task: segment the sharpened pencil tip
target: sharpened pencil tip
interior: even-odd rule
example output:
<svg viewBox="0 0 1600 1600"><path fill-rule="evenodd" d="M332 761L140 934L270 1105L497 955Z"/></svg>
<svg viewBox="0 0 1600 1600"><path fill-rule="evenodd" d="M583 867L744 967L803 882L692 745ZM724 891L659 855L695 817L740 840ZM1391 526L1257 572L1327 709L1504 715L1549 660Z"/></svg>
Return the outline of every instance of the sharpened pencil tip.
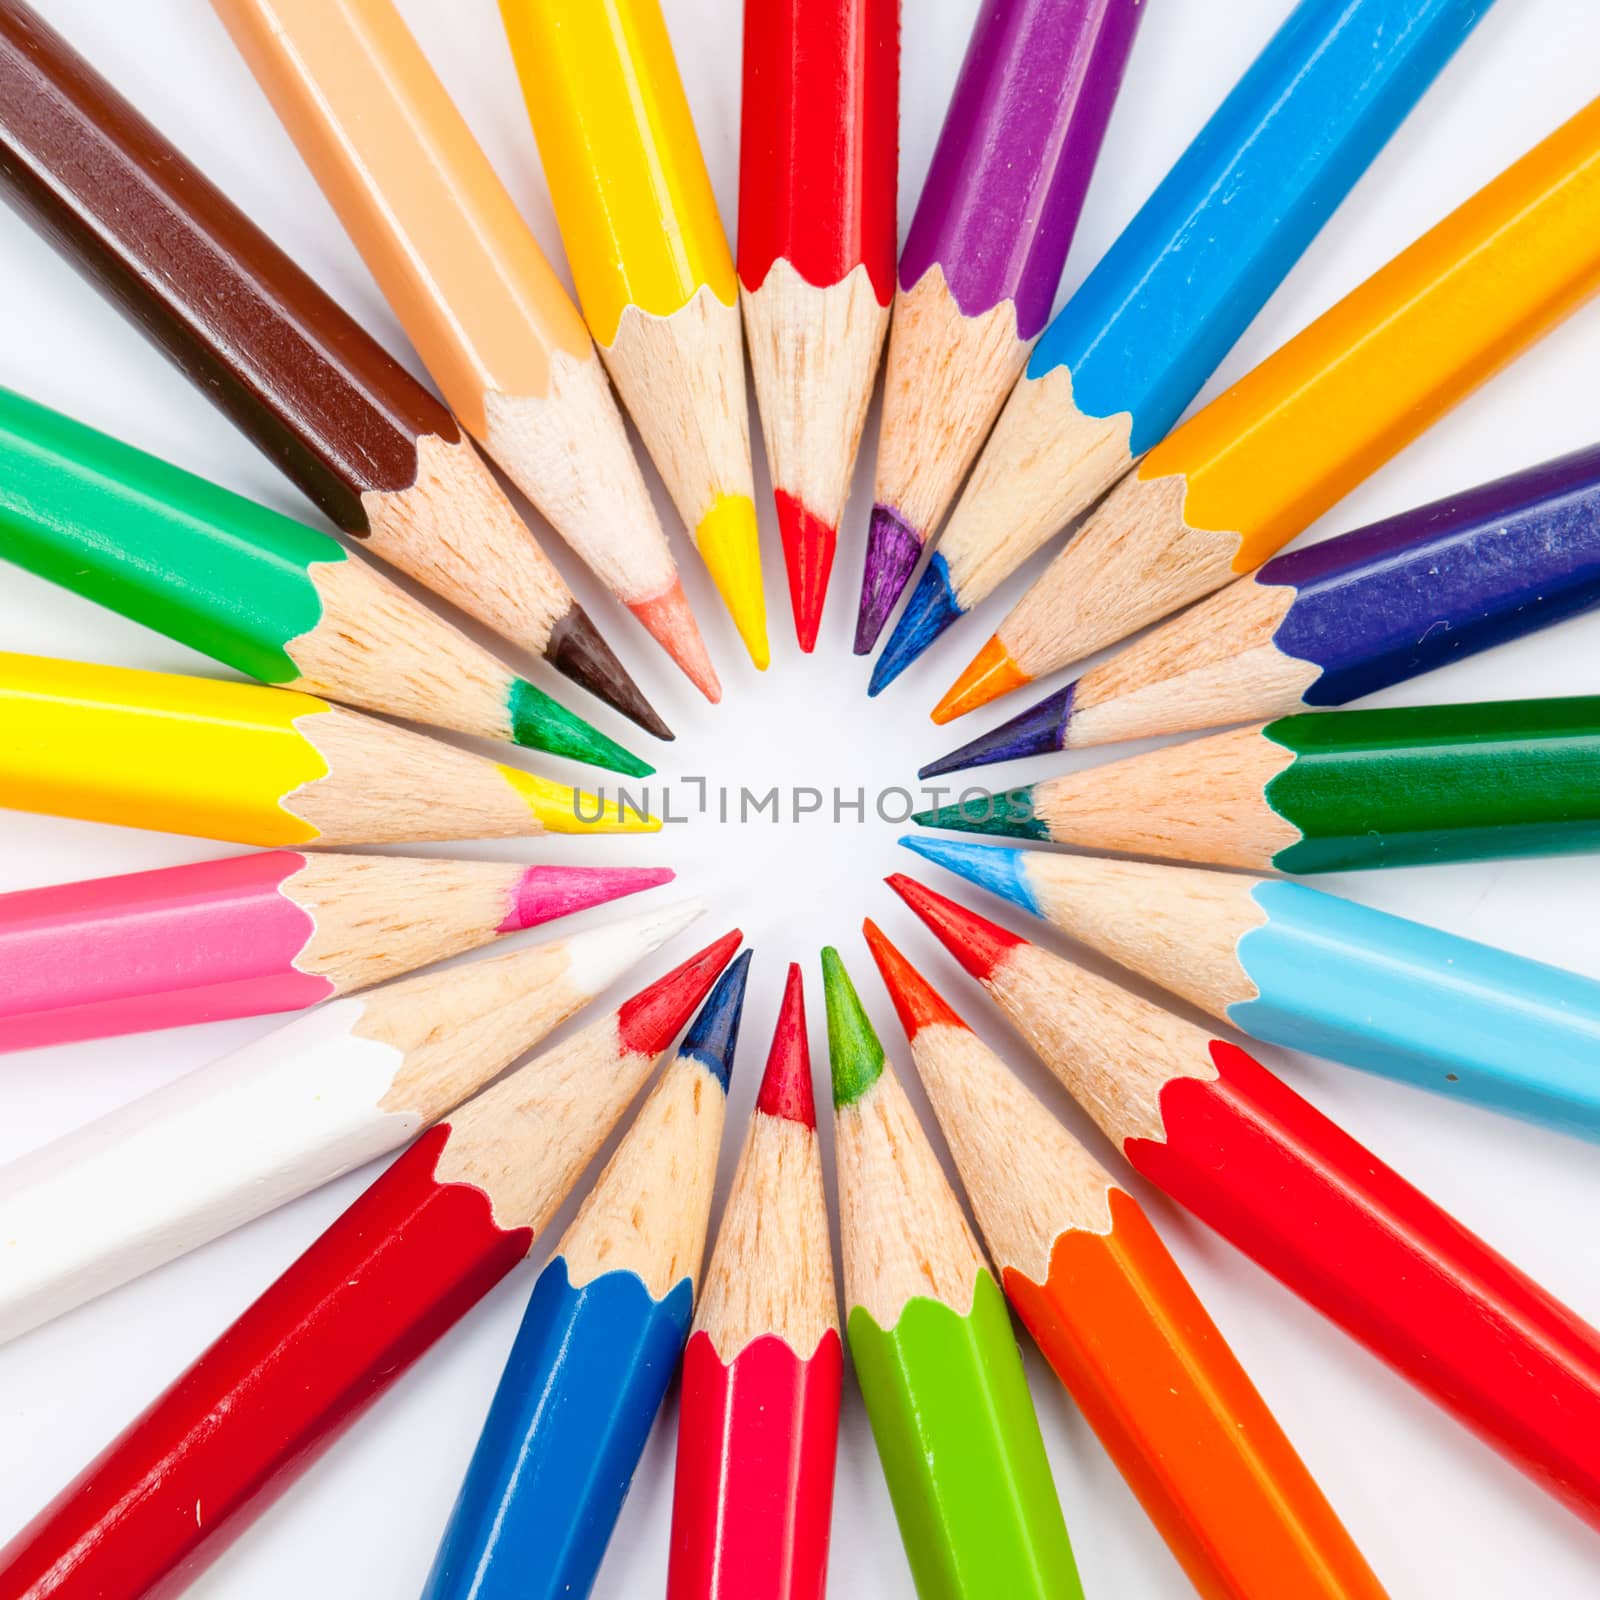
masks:
<svg viewBox="0 0 1600 1600"><path fill-rule="evenodd" d="M799 499L780 490L775 492L775 504L784 554L797 641L803 653L813 653L817 642L837 543L837 528L807 508Z"/></svg>
<svg viewBox="0 0 1600 1600"><path fill-rule="evenodd" d="M958 841L908 836L899 840L900 844L941 867L1037 916L1043 915L1027 873L1027 853L1015 847L979 845Z"/></svg>
<svg viewBox="0 0 1600 1600"><path fill-rule="evenodd" d="M624 1049L632 1053L655 1056L667 1049L733 957L743 939L742 931L734 929L623 1003L617 1014L618 1035Z"/></svg>
<svg viewBox="0 0 1600 1600"><path fill-rule="evenodd" d="M1075 683L1042 699L1024 712L920 769L918 776L924 779L981 766L1063 751L1066 747L1076 688Z"/></svg>
<svg viewBox="0 0 1600 1600"><path fill-rule="evenodd" d="M582 608L576 602L554 626L545 649L545 659L558 671L656 737L671 741L673 732L652 707Z"/></svg>
<svg viewBox="0 0 1600 1600"><path fill-rule="evenodd" d="M520 931L672 881L676 874L668 868L642 868L568 867L540 865L525 868L511 889L509 910L500 927L501 932Z"/></svg>
<svg viewBox="0 0 1600 1600"><path fill-rule="evenodd" d="M828 946L821 952L827 1020L833 1101L836 1109L842 1109L858 1101L881 1076L885 1063L883 1048L835 947Z"/></svg>
<svg viewBox="0 0 1600 1600"><path fill-rule="evenodd" d="M789 964L785 988L757 1100L757 1110L766 1115L795 1122L814 1130L816 1123L812 1070L805 1014L802 971L797 963Z"/></svg>
<svg viewBox="0 0 1600 1600"><path fill-rule="evenodd" d="M1048 825L1040 818L1033 800L1034 786L1025 786L1013 790L967 797L951 805L913 814L912 821L924 827L1047 841L1050 837Z"/></svg>
<svg viewBox="0 0 1600 1600"><path fill-rule="evenodd" d="M603 768L631 777L642 777L654 774L655 768L606 736L598 729L525 680L514 679L508 703L508 718L512 740L520 746Z"/></svg>
<svg viewBox="0 0 1600 1600"><path fill-rule="evenodd" d="M711 704L718 704L722 696L722 687L680 580L675 576L671 585L654 597L629 603L628 609ZM669 730L660 735L668 740L674 737Z"/></svg>
<svg viewBox="0 0 1600 1600"><path fill-rule="evenodd" d="M680 1047L680 1054L694 1057L710 1071L726 1094L737 1047L749 971L754 952L746 949L728 967L691 1023Z"/></svg>
<svg viewBox="0 0 1600 1600"><path fill-rule="evenodd" d="M921 535L893 508L878 503L871 514L853 652L862 656L870 653L921 556L924 542Z"/></svg>
<svg viewBox="0 0 1600 1600"><path fill-rule="evenodd" d="M935 1025L966 1027L965 1023L869 917L863 921L863 934L909 1041L913 1040L924 1027Z"/></svg>
<svg viewBox="0 0 1600 1600"><path fill-rule="evenodd" d="M1031 678L1012 657L999 637L995 634L983 647L947 692L931 714L934 722L943 725L1031 682Z"/></svg>
<svg viewBox="0 0 1600 1600"><path fill-rule="evenodd" d="M1029 942L903 874L893 874L885 880L974 978L984 982L1013 949Z"/></svg>
<svg viewBox="0 0 1600 1600"><path fill-rule="evenodd" d="M764 672L771 662L755 506L747 496L723 494L716 501L696 529L696 545L755 666Z"/></svg>
<svg viewBox="0 0 1600 1600"><path fill-rule="evenodd" d="M964 613L956 599L944 557L936 552L925 569L885 648L875 664L869 693L876 694L893 682L927 650Z"/></svg>

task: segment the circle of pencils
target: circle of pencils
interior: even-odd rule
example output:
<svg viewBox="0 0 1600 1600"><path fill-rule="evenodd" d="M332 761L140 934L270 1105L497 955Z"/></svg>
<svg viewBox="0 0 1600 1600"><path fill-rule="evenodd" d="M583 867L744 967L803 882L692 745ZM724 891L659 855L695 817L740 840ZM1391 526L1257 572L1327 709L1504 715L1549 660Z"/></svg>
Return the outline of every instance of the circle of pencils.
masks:
<svg viewBox="0 0 1600 1600"><path fill-rule="evenodd" d="M1427 206L1342 295L1214 398L1196 399L1365 180L1420 146L1407 121L1483 72L1491 0L1280 0L1271 36L1239 39L1217 84L1195 73L1162 178L1051 315L1092 185L1126 187L1124 117L1142 127L1168 20L1145 0L966 0L970 31L946 103L921 106L925 8L867 0L481 0L515 173L496 171L476 84L423 48L407 0L210 0L222 31L330 208L442 399L415 377L24 0L0 0L0 198L175 365L312 506L306 522L88 423L118 388L97 365L62 410L0 388L0 553L22 605L91 602L219 665L210 678L0 650L0 809L259 847L242 854L0 891L0 1056L232 1019L279 1019L0 1164L0 1344L8 1360L116 1303L372 1161L384 1170L0 1550L0 1600L176 1600L301 1473L524 1262L521 1322L418 1555L423 1600L584 1600L656 1515L667 1600L818 1600L864 1581L834 1530L839 1466L885 1490L918 1600L1079 1600L1105 1591L1103 1529L1062 1453L1149 1520L1151 1583L1187 1581L1204 1600L1384 1600L1385 1526L1336 1462L1276 1373L1254 1345L1270 1406L1180 1265L1170 1201L1287 1287L1567 1510L1600 1531L1600 1333L1220 1030L1600 1142L1600 980L1292 880L1319 873L1600 852L1600 695L1361 708L1355 702L1600 606L1600 444L1284 548L1600 290L1600 98L1515 136L1442 220ZM517 937L675 880L670 868L384 854L384 846L658 832L677 815L671 784L581 790L466 747L482 739L639 780L656 769L523 674L531 656L660 739L674 737L525 522L498 470L713 706L724 696L630 427L757 670L771 662L749 401L755 401L799 652L815 654L881 367L883 384L853 640L875 698L1057 537L1061 544L931 711L941 725L1039 681L1043 698L920 768L924 781L1038 756L1055 770L1002 793L930 782L902 846L1172 998L1147 999L898 872L884 880L1116 1150L1105 1167L871 918L849 903L899 1021L933 1121L921 1118L833 944L820 951L833 1123L818 1130L802 970L787 951L760 1084L732 1076L754 961L740 929L630 979L709 908L696 897ZM720 1213L715 1202L730 1088L755 1100ZM528 180L546 197L566 260L548 258L518 205ZM831 748L873 754L872 735L814 701ZM809 902L748 869L789 938ZM1172 734L1201 736L1083 767L1077 751ZM728 25L673 45L672 6ZM737 232L718 210L737 144ZM824 1160L831 1148L841 1259L836 1273ZM708 66L728 96L695 127ZM1040 680L1117 645L1064 687ZM1360 1438L1362 1477L1391 1466Z"/></svg>

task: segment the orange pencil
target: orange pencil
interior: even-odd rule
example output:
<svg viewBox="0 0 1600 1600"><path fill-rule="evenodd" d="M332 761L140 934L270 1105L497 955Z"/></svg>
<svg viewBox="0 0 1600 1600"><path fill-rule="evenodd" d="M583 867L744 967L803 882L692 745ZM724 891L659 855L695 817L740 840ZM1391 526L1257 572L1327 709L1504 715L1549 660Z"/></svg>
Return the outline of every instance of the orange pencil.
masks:
<svg viewBox="0 0 1600 1600"><path fill-rule="evenodd" d="M864 933L910 1042L912 1054L1011 1302L1199 1593L1208 1600L1378 1600L1385 1592L1136 1201L1111 1178L868 920Z"/></svg>

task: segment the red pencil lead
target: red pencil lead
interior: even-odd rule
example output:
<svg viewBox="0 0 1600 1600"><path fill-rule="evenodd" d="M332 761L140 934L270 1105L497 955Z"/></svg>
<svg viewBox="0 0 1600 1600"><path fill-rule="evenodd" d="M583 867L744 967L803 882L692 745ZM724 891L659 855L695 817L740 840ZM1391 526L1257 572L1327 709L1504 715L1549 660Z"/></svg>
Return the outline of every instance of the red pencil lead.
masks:
<svg viewBox="0 0 1600 1600"><path fill-rule="evenodd" d="M742 942L742 932L736 928L624 1002L617 1012L617 1034L622 1047L631 1053L653 1056L663 1052L685 1025Z"/></svg>
<svg viewBox="0 0 1600 1600"><path fill-rule="evenodd" d="M797 640L803 652L812 653L817 641L837 540L837 528L806 507L799 499L779 489L774 495L787 572Z"/></svg>
<svg viewBox="0 0 1600 1600"><path fill-rule="evenodd" d="M980 981L986 980L1009 952L1028 941L930 889L904 874L894 874L884 880L927 925L970 974Z"/></svg>
<svg viewBox="0 0 1600 1600"><path fill-rule="evenodd" d="M757 1109L765 1115L793 1121L813 1130L816 1125L812 1070L804 1005L802 970L797 963L789 964L784 993L757 1101Z"/></svg>
<svg viewBox="0 0 1600 1600"><path fill-rule="evenodd" d="M912 1041L925 1026L945 1025L967 1028L967 1024L889 940L869 917L863 924L863 933L908 1038Z"/></svg>

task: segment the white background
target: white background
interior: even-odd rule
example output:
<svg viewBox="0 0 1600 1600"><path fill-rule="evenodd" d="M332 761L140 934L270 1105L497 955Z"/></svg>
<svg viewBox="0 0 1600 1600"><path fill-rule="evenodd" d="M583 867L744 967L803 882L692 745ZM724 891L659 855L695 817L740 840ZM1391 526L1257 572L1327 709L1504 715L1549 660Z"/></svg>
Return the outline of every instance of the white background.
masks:
<svg viewBox="0 0 1600 1600"><path fill-rule="evenodd" d="M1248 1263L1134 1182L1208 1305L1395 1597L1523 1595L1579 1600L1600 1588L1600 1546L1593 1533ZM765 678L751 671L685 540L678 542L692 596L728 688L723 706L708 709L562 550L560 564L681 736L663 770L763 790L773 784L900 785L969 730L933 730L924 714L1018 590L1020 580L875 704L863 696L868 666L848 653L870 484L866 469L848 517L821 646L810 660L794 650L775 529L763 518L775 662ZM418 1591L543 1249L427 1356L193 1588L198 1597L405 1595ZM533 860L668 861L715 909L619 994L738 921L757 951L723 1162L726 1184L765 1051L787 960L805 963L818 1070L825 1060L816 948L838 942L895 1057L906 1053L857 931L871 913L1078 1128L1084 1125L878 878L912 863L884 822L720 827L704 817L651 839L478 851ZM1218 377L1235 378L1600 89L1600 8L1591 0L1501 0L1247 334ZM151 1398L371 1180L354 1175L0 1351L0 1538L11 1532ZM414 360L352 249L202 0L37 0L47 16L389 346ZM1600 1319L1599 1179L1592 1147L1326 1064L1263 1051L1296 1086L1590 1319ZM286 510L309 515L288 484L20 221L0 212L0 381ZM1288 9L1287 0L1151 0L1062 289L1081 278ZM1373 478L1311 532L1321 536L1593 441L1599 421L1600 308L1592 307ZM1600 976L1595 865L1574 859L1397 872L1330 884L1376 904ZM0 1159L27 1149L274 1026L266 1019L0 1058ZM1052 1377L1030 1349L1029 1369L1088 1593L1165 1600L1191 1590ZM402 6L555 260L559 244L492 0L406 0ZM7 568L0 575L0 644L7 648L198 672L218 670L195 654ZM838 1480L832 1593L852 1597L904 1597L911 1587L858 1396L847 1391ZM207 843L7 813L0 817L0 889L162 865L218 854ZM737 210L738 0L665 0L707 156L730 229ZM901 218L909 219L977 0L906 0ZM1580 621L1407 687L1390 700L1489 698L1600 687L1591 659L1600 621ZM644 1459L596 1591L615 1600L660 1592L670 1511L674 1397ZM585 700L583 709L624 737L633 731Z"/></svg>

